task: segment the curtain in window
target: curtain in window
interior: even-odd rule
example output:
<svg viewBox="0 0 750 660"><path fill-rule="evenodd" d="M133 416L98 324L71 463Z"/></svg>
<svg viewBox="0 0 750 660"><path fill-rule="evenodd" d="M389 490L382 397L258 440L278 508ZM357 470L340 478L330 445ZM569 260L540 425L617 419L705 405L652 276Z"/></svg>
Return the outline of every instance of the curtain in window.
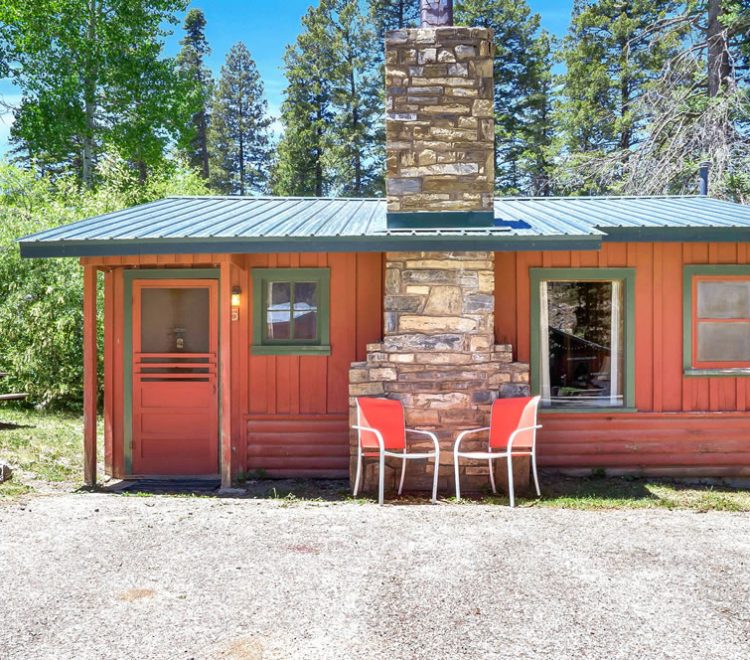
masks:
<svg viewBox="0 0 750 660"><path fill-rule="evenodd" d="M619 281L612 281L611 306L611 335L610 358L610 404L614 406L620 405L622 396L621 388L620 369L620 358L622 347L621 327L622 323L622 312L621 308L622 298L621 294L622 290L622 283Z"/></svg>

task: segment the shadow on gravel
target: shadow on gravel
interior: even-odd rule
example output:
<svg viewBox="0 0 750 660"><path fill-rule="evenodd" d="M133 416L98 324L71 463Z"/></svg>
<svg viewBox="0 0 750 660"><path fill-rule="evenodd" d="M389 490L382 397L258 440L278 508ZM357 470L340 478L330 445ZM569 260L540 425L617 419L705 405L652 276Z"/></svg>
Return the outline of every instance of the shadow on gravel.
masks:
<svg viewBox="0 0 750 660"><path fill-rule="evenodd" d="M282 479L258 478L248 480L230 489L220 489L218 481L171 479L148 479L128 481L120 481L97 487L96 492L138 497L146 497L152 495L165 495L277 501L284 503L325 502L358 502L363 503L375 501L375 493L365 493L359 498L352 497L348 480L320 479ZM404 505L413 504L423 504L429 502L429 495L420 493L408 493L399 497L394 494L387 498L387 502ZM92 492L90 488L82 487L77 492Z"/></svg>
<svg viewBox="0 0 750 660"><path fill-rule="evenodd" d="M595 509L662 508L689 508L699 510L750 510L750 497L745 489L739 488L735 485L712 480L701 483L680 481L672 479L650 479L593 475L587 476L567 476L541 472L540 477L542 497L538 498L531 493L515 493L518 507L541 507ZM231 489L220 489L218 480L150 479L117 482L96 488L96 491L124 496L145 497L156 495L262 500L284 504L353 502L363 504L376 502L376 492L366 492L356 498L352 497L348 480L318 479L273 479L265 477L250 478ZM488 489L483 492L465 494L460 505L481 504L507 506L508 500L505 494L492 495ZM398 497L395 492L386 492L386 504L404 506L429 504L429 493L405 493ZM439 500L445 503L455 502L452 490L439 492ZM91 489L82 488L77 492L90 492Z"/></svg>

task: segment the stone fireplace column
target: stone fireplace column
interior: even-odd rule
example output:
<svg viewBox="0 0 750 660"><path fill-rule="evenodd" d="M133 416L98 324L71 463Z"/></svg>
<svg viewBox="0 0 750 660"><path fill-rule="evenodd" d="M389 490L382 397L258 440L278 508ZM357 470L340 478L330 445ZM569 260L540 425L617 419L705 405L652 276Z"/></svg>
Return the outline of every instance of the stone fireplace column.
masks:
<svg viewBox="0 0 750 660"><path fill-rule="evenodd" d="M350 373L350 399L353 424L355 396L382 396L400 399L404 404L408 426L437 432L441 442L440 489L453 488L452 447L458 431L488 425L491 405L496 397L528 394L529 365L512 362L512 346L494 344L494 252L440 252L392 252L385 255L384 341L367 347L367 361L353 364ZM423 5L423 15L439 18L438 26L393 31L386 34L386 109L388 226L424 229L492 226L494 177L493 40L491 29L442 26L445 13L433 2ZM430 489L433 466L415 461L408 463L406 488ZM466 490L488 487L488 467L485 461L462 464ZM365 488L376 483L375 465L370 462L365 471ZM356 467L356 434L351 434L351 478ZM520 486L529 479L521 464L518 476ZM431 449L430 440L409 446ZM486 439L476 439L474 447L486 446ZM397 471L388 467L391 483Z"/></svg>
<svg viewBox="0 0 750 660"><path fill-rule="evenodd" d="M458 431L488 425L491 403L499 396L522 396L528 394L529 373L527 364L513 362L511 346L494 344L494 252L400 252L386 254L385 329L383 343L368 345L367 362L353 364L350 373L350 388L352 424L355 418L354 396L381 396L400 399L405 406L407 426L437 432L441 445L440 488L453 488L453 443ZM428 490L431 486L432 465L415 461L407 466L407 489ZM462 464L466 490L487 488L488 468L485 461ZM375 464L365 470L365 487L376 484ZM350 474L356 466L356 434L352 434ZM487 440L478 438L463 445L468 449L480 449ZM389 481L393 482L399 466L396 460L388 470ZM529 480L519 460L519 487ZM432 443L420 441L410 447L429 449ZM500 462L499 477L503 474L505 464Z"/></svg>

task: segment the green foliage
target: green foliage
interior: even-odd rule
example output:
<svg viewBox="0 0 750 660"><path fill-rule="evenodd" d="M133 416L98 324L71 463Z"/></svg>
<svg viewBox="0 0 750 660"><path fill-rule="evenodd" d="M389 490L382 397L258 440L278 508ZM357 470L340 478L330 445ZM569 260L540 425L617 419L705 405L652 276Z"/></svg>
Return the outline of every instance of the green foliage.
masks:
<svg viewBox="0 0 750 660"><path fill-rule="evenodd" d="M566 69L560 80L562 87L556 110L560 146L569 159L563 167L619 150L624 156L643 139L643 130L647 119L639 103L646 93L649 84L658 78L666 62L675 55L679 42L685 35L684 29L677 30L667 39L660 39L658 27L678 10L680 2L672 0L575 0L570 30L559 56ZM592 175L578 184L582 192L594 194L604 191Z"/></svg>
<svg viewBox="0 0 750 660"><path fill-rule="evenodd" d="M240 42L232 47L221 70L221 76L215 91L211 112L212 118L208 136L211 155L210 178L213 188L225 194L244 194L264 192L267 184L269 163L271 158L270 128L271 120L268 114L263 85L255 63L245 45Z"/></svg>
<svg viewBox="0 0 750 660"><path fill-rule="evenodd" d="M65 174L72 171L89 187L95 183L95 168L98 157L106 151L117 150L144 181L149 171L163 167L167 144L185 124L183 96L172 60L162 58L163 26L175 21L175 12L184 9L187 0L36 0L29 2L2 0L0 4L0 22L4 46L14 64L11 71L15 83L22 89L23 97L11 134L18 158L28 164L34 164L44 173Z"/></svg>
<svg viewBox="0 0 750 660"><path fill-rule="evenodd" d="M383 41L385 32L389 30L417 27L420 21L419 0L368 0L369 11L376 30L379 41Z"/></svg>
<svg viewBox="0 0 750 660"><path fill-rule="evenodd" d="M552 98L551 61L552 38L540 28L539 14L532 14L526 0L459 0L455 5L454 17L457 24L492 28L494 32L495 52L494 74L495 94L496 168L496 189L503 194L549 194L551 165L549 152L552 140L551 108Z"/></svg>
<svg viewBox="0 0 750 660"><path fill-rule="evenodd" d="M69 259L21 259L15 240L19 237L84 218L112 211L172 194L205 194L205 187L198 176L181 165L170 162L152 175L147 184L139 184L137 173L121 158L108 156L101 159L98 175L105 183L93 191L83 190L73 175L58 178L41 177L6 163L0 163L0 370L9 374L0 384L3 390L30 392L29 403L44 407L80 408L82 393L82 272L76 261Z"/></svg>
<svg viewBox="0 0 750 660"><path fill-rule="evenodd" d="M357 3L350 0L337 0L329 4L330 28L331 34L329 42L333 50L335 65L332 71L332 98L335 111L333 124L328 137L331 144L333 179L337 194L360 197L381 194L384 188L384 127L382 122L383 94L383 82L378 64L378 42L374 31Z"/></svg>
<svg viewBox="0 0 750 660"><path fill-rule="evenodd" d="M323 196L329 193L331 186L331 177L326 164L327 152L327 131L334 115L332 83L330 79L330 72L333 67L333 55L327 41L327 17L323 3L317 7L310 7L302 20L303 29L293 45L287 47L284 57L284 72L288 83L284 93L281 117L284 133L279 145L272 175L272 191L278 195L304 195Z"/></svg>
<svg viewBox="0 0 750 660"><path fill-rule="evenodd" d="M209 107L213 90L212 74L205 64L205 57L212 52L205 37L206 18L200 9L192 9L187 13L183 27L186 35L181 42L182 48L177 58L178 69L186 88L185 100L192 120L182 133L182 150L191 166L201 172L204 178L209 178L209 152L208 139Z"/></svg>
<svg viewBox="0 0 750 660"><path fill-rule="evenodd" d="M272 180L274 194L323 196L330 194L357 196L383 194L384 133L382 118L383 99L379 44L372 26L356 0L322 0L318 6L309 9L303 20L303 31L292 46L288 47L284 57L285 73L288 81L281 118L285 133L279 145Z"/></svg>

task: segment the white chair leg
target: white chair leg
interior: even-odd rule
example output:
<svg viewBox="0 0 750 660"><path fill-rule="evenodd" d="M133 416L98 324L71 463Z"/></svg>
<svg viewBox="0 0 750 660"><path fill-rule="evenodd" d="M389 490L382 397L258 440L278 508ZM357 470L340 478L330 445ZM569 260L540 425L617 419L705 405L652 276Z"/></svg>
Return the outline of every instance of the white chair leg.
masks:
<svg viewBox="0 0 750 660"><path fill-rule="evenodd" d="M455 481L456 497L456 501L459 501L461 498L460 488L459 465L459 458L457 454L458 453L454 453L454 461Z"/></svg>
<svg viewBox="0 0 750 660"><path fill-rule="evenodd" d="M533 476L537 495L540 498L541 494L538 478L536 459L535 451L532 451L531 455L532 469Z"/></svg>
<svg viewBox="0 0 750 660"><path fill-rule="evenodd" d="M512 466L512 457L509 451L507 455L508 481L508 485L509 505L512 509L515 505L514 498L513 467Z"/></svg>
<svg viewBox="0 0 750 660"><path fill-rule="evenodd" d="M497 494L494 472L494 468L493 459L488 459L489 470L489 474L492 492L493 494Z"/></svg>
<svg viewBox="0 0 750 660"><path fill-rule="evenodd" d="M357 466L356 473L355 482L353 492L353 496L356 497L358 493L361 479L362 471L362 462L363 458L362 455L361 446L358 446Z"/></svg>
<svg viewBox="0 0 750 660"><path fill-rule="evenodd" d="M439 472L439 450L435 455L433 482L432 503L435 504L437 503L437 491Z"/></svg>
<svg viewBox="0 0 750 660"><path fill-rule="evenodd" d="M382 505L384 504L384 454L381 450L379 461L379 504Z"/></svg>
<svg viewBox="0 0 750 660"><path fill-rule="evenodd" d="M399 497L402 493L404 483L406 467L407 460L406 457L406 451L404 448L404 457L402 460L402 467L400 480L398 492Z"/></svg>

